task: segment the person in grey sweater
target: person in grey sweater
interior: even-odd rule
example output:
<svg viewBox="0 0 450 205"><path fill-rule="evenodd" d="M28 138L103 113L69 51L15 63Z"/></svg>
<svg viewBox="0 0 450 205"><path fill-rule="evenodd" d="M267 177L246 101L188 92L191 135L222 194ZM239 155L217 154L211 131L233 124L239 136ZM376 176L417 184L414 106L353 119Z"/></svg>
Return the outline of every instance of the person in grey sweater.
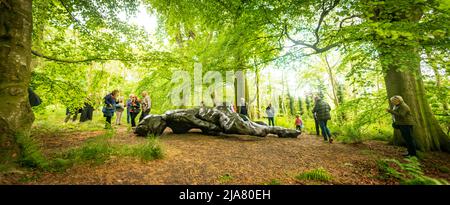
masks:
<svg viewBox="0 0 450 205"><path fill-rule="evenodd" d="M269 125L270 126L275 126L274 123L275 110L274 109L271 104L271 102L266 109L266 114L268 119Z"/></svg>

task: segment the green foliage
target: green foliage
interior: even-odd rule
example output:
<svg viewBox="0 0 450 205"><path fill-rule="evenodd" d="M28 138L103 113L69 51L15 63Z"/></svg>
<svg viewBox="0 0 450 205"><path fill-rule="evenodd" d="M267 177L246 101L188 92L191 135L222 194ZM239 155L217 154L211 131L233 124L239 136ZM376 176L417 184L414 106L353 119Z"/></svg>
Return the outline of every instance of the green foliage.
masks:
<svg viewBox="0 0 450 205"><path fill-rule="evenodd" d="M327 182L333 179L332 178L332 177L324 168L320 167L320 168L307 171L295 176L296 179L301 180L305 180L322 181Z"/></svg>
<svg viewBox="0 0 450 205"><path fill-rule="evenodd" d="M220 178L218 178L220 183L226 183L231 181L232 179L233 181L233 176L231 174L227 173L225 174L218 177Z"/></svg>
<svg viewBox="0 0 450 205"><path fill-rule="evenodd" d="M424 175L419 160L415 157L405 158L406 163L402 163L395 159L389 159L377 160L378 168L381 173L381 177L386 178L394 178L400 181L400 184L407 185L450 185L447 181L443 179L435 179Z"/></svg>

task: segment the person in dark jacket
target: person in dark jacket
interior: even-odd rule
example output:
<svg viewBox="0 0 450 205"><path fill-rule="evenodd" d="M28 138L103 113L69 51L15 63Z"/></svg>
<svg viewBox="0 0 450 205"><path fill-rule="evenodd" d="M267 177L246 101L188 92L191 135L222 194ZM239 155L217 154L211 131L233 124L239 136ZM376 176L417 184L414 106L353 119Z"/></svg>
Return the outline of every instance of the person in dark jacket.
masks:
<svg viewBox="0 0 450 205"><path fill-rule="evenodd" d="M28 90L29 98L29 102L32 107L40 105L42 103L40 97L32 90L33 89L29 87Z"/></svg>
<svg viewBox="0 0 450 205"><path fill-rule="evenodd" d="M103 108L104 117L106 117L106 120L105 129L111 128L111 120L114 115L115 109L116 99L118 96L119 92L118 90L111 91L113 92L109 94L104 97L104 102L105 104Z"/></svg>
<svg viewBox="0 0 450 205"><path fill-rule="evenodd" d="M141 105L137 97L138 96L133 95L132 98L130 105L131 122L131 126L134 127L136 127L136 123L135 120L141 110Z"/></svg>
<svg viewBox="0 0 450 205"><path fill-rule="evenodd" d="M408 153L403 156L416 156L416 144L413 135L413 126L415 125L415 121L413 117L410 109L408 105L404 101L402 97L397 95L390 98L390 102L392 103L392 108L385 110L393 115L393 127L400 130L400 132L406 143L407 147Z"/></svg>
<svg viewBox="0 0 450 205"><path fill-rule="evenodd" d="M94 108L93 107L90 103L91 102L86 102L85 101L84 106L82 110L80 118L80 122L91 121L92 119L93 112Z"/></svg>
<svg viewBox="0 0 450 205"><path fill-rule="evenodd" d="M318 121L319 121L319 125L321 129L323 137L324 137L324 141L329 141L331 144L333 141L333 137L332 139L331 133L328 127L327 126L327 121L332 119L331 118L330 111L331 109L329 105L329 104L324 101L319 97L315 97L315 103L312 113L316 116Z"/></svg>

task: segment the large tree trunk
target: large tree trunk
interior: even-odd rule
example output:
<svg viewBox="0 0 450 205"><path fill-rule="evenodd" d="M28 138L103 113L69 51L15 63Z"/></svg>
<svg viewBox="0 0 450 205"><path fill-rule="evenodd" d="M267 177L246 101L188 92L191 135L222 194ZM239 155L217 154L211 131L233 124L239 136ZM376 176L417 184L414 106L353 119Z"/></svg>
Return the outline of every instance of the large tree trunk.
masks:
<svg viewBox="0 0 450 205"><path fill-rule="evenodd" d="M0 108L0 163L10 163L20 157L20 147L16 140L16 136L21 135L29 135L30 129L34 118L28 98L28 88L31 77L31 70L30 66L31 60L31 43L32 21L32 0L1 0L0 5L0 99L3 104Z"/></svg>
<svg viewBox="0 0 450 205"><path fill-rule="evenodd" d="M388 98L397 95L402 96L411 109L413 115L416 121L413 132L419 149L424 151L439 150L450 151L450 145L448 137L443 131L433 114L425 96L425 90L424 88L420 70L420 56L417 48L405 46L398 46L394 48L390 47L388 52L387 49L380 50L383 69L386 73L385 80ZM399 132L395 132L393 140L394 144L402 144L403 142ZM408 70L401 69L400 66L407 66Z"/></svg>

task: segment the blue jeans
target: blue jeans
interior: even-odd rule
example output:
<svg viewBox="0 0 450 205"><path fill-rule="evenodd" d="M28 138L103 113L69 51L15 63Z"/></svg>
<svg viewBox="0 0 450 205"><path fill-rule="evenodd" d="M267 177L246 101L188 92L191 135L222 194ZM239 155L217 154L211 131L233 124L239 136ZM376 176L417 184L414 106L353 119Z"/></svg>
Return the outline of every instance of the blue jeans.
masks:
<svg viewBox="0 0 450 205"><path fill-rule="evenodd" d="M328 127L327 126L327 120L319 120L319 125L321 129L323 137L324 137L324 140L327 140L331 138L331 133Z"/></svg>

